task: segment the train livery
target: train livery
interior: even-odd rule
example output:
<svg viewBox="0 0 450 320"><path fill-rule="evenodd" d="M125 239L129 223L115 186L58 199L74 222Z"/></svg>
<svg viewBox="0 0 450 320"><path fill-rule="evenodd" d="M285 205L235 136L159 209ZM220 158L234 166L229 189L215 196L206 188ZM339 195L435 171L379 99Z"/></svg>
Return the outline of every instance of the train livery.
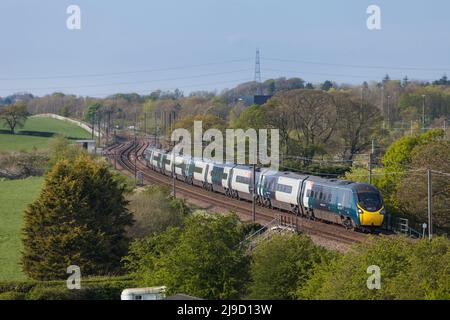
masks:
<svg viewBox="0 0 450 320"><path fill-rule="evenodd" d="M257 204L264 207L287 210L299 216L340 224L349 229L367 230L382 226L385 214L385 210L382 197L379 191L372 185L334 179L325 179L319 177L288 172L275 171L268 168L257 168L254 177L252 167L225 163L217 163L201 159L176 156L163 150L150 147L145 150L144 155L148 167L163 174L170 176L175 175L176 179L186 183L199 186L209 191L221 193L231 198L252 200L254 184Z"/></svg>

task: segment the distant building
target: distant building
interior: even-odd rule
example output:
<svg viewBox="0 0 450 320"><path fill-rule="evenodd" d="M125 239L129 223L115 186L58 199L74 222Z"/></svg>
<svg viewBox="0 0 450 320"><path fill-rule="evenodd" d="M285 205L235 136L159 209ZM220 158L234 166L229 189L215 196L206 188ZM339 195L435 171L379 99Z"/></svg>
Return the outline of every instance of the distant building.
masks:
<svg viewBox="0 0 450 320"><path fill-rule="evenodd" d="M266 103L273 95L255 95L253 98L253 103L257 105L262 105Z"/></svg>
<svg viewBox="0 0 450 320"><path fill-rule="evenodd" d="M79 145L89 153L95 153L96 149L96 141L94 140L78 140L75 142Z"/></svg>

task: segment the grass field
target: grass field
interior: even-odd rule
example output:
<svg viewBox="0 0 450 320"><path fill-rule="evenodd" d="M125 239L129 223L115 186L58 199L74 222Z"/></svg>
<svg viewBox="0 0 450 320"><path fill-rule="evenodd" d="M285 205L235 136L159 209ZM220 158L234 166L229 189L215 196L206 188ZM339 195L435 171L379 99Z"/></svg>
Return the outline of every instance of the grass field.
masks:
<svg viewBox="0 0 450 320"><path fill-rule="evenodd" d="M26 122L24 127L18 130L15 135L10 134L3 126L3 123L0 123L0 127L5 130L0 130L0 151L30 151L34 147L38 149L46 149L50 140L55 134L59 134L63 135L69 139L90 139L91 135L90 133L75 125L55 119L49 118L29 118Z"/></svg>
<svg viewBox="0 0 450 320"><path fill-rule="evenodd" d="M22 280L27 279L22 272L19 264L21 243L20 237L23 220L23 210L38 196L43 184L44 178L40 177L36 178L30 178L22 180L0 181L0 281L7 281Z"/></svg>

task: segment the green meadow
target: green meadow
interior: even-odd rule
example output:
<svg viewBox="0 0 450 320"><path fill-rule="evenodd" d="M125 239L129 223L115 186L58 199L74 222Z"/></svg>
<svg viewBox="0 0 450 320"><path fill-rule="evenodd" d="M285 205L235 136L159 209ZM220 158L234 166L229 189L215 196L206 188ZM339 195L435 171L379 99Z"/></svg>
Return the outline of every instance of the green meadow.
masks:
<svg viewBox="0 0 450 320"><path fill-rule="evenodd" d="M50 118L29 118L26 122L24 127L17 130L16 134L12 135L0 122L0 152L5 151L30 151L34 149L46 149L51 138L57 134L62 135L71 140L84 139L90 139L91 134L83 129L73 124L59 120Z"/></svg>
<svg viewBox="0 0 450 320"><path fill-rule="evenodd" d="M7 281L22 280L26 279L19 266L21 245L21 230L23 223L23 210L38 196L43 184L44 177L34 177L21 180L0 180L0 281ZM19 151L32 151L34 148L42 150L47 149L50 139L57 134L62 135L71 140L84 139L90 138L90 133L75 125L60 120L49 118L29 118L26 122L24 127L17 130L16 134L12 135L0 122L0 152Z"/></svg>
<svg viewBox="0 0 450 320"><path fill-rule="evenodd" d="M20 258L21 243L20 236L23 223L23 210L38 196L43 184L44 177L34 177L21 180L8 180L0 181L0 281L7 281L22 280L27 279L22 272L19 264Z"/></svg>

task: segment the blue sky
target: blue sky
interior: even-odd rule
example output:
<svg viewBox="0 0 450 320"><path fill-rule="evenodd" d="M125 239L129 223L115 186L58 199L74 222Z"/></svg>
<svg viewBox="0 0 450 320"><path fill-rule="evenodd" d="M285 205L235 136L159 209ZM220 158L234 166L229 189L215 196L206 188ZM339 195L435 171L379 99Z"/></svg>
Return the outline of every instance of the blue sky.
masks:
<svg viewBox="0 0 450 320"><path fill-rule="evenodd" d="M162 1L50 0L1 0L0 5L0 97L19 91L28 91L39 96L56 91L81 95L103 96L117 92L148 93L156 89L172 89L179 87L185 92L202 89L219 90L253 79L255 48L261 49L261 70L263 79L281 76L297 76L314 83L329 79L342 83L360 83L365 80L379 80L388 72L393 79L407 76L414 79L434 80L446 72L450 75L450 0L425 0L313 0L166 0ZM366 26L366 9L371 3L381 7L382 31L369 31ZM70 4L80 5L82 30L66 29L66 9Z"/></svg>

